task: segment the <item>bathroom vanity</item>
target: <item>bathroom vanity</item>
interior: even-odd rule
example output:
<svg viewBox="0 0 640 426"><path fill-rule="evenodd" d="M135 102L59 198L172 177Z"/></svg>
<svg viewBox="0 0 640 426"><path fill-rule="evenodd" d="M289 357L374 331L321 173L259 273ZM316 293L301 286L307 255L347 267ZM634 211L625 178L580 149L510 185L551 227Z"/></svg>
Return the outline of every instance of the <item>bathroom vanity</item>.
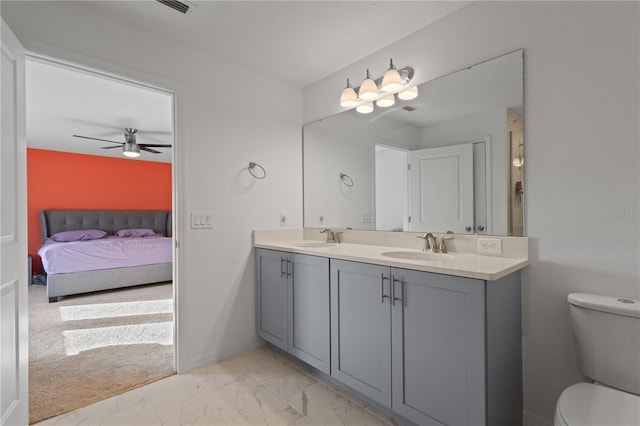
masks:
<svg viewBox="0 0 640 426"><path fill-rule="evenodd" d="M364 231L347 231L341 244L325 244L317 230L255 232L257 287L257 333L263 339L331 377L333 381L386 409L420 425L517 425L522 421L520 269L527 265L526 238L499 237L506 248L515 247L515 257L482 256L471 252L423 253L415 235L405 233L401 236L372 233L374 239ZM456 249L471 248L474 236L457 236Z"/></svg>

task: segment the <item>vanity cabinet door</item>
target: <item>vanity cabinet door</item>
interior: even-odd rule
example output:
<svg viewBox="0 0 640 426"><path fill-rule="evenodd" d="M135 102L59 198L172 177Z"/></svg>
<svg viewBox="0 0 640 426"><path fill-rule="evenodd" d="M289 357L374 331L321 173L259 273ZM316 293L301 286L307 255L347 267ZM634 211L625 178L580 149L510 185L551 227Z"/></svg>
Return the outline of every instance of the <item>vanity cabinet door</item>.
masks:
<svg viewBox="0 0 640 426"><path fill-rule="evenodd" d="M262 249L256 249L256 257L257 297L256 301L257 309L257 332L258 336L284 350L288 350L287 301L287 257L288 253Z"/></svg>
<svg viewBox="0 0 640 426"><path fill-rule="evenodd" d="M329 283L329 258L296 254L288 254L290 261L288 266L290 275L288 290L288 313L289 317L288 344L288 353L330 375L330 332Z"/></svg>
<svg viewBox="0 0 640 426"><path fill-rule="evenodd" d="M485 394L485 282L480 280L392 268L394 304L392 308L393 364L393 411L420 425L486 425Z"/></svg>
<svg viewBox="0 0 640 426"><path fill-rule="evenodd" d="M391 311L389 277L390 268L381 266L331 259L331 358L332 362L331 375L346 385L388 408L391 408Z"/></svg>

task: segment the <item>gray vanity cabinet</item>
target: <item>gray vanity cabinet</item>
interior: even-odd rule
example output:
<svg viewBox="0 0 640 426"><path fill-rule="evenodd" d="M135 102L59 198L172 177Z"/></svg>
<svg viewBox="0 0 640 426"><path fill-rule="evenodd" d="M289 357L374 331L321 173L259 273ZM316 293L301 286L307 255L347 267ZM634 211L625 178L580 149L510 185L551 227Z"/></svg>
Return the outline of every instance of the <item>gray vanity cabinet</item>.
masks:
<svg viewBox="0 0 640 426"><path fill-rule="evenodd" d="M257 249L257 332L260 337L324 372L330 374L329 307L329 259L321 257L261 249Z"/></svg>
<svg viewBox="0 0 640 426"><path fill-rule="evenodd" d="M391 272L395 287L392 311L392 343L393 411L420 425L485 425L485 353L484 338L485 298L484 281L466 278L392 268Z"/></svg>
<svg viewBox="0 0 640 426"><path fill-rule="evenodd" d="M259 337L286 351L288 347L288 332L287 297L288 288L287 265L286 261L288 253L270 250L256 249L257 302L257 333Z"/></svg>
<svg viewBox="0 0 640 426"><path fill-rule="evenodd" d="M391 308L389 274L389 267L331 259L331 337L332 377L347 385L386 407L391 409Z"/></svg>
<svg viewBox="0 0 640 426"><path fill-rule="evenodd" d="M415 423L421 425L521 425L522 406L521 388L520 276L517 272L495 282L331 259L331 303L332 377Z"/></svg>

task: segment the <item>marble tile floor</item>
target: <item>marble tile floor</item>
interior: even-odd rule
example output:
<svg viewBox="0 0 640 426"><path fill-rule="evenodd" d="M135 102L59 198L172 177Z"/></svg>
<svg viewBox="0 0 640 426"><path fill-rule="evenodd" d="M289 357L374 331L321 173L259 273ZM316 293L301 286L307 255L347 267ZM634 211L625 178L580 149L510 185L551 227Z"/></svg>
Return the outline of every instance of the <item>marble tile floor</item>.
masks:
<svg viewBox="0 0 640 426"><path fill-rule="evenodd" d="M371 406L321 380L309 371L267 347L262 347L180 375L176 375L42 422L37 426L52 425L148 426L155 425L289 425L300 426L323 425L394 425L394 420L386 417Z"/></svg>

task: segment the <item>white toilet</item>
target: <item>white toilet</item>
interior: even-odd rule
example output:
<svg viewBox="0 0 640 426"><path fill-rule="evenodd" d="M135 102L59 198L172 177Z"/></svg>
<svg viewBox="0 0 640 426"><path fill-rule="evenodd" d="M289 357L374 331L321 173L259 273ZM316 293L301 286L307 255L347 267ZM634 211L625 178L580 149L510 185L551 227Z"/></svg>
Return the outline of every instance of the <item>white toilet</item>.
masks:
<svg viewBox="0 0 640 426"><path fill-rule="evenodd" d="M573 293L568 296L573 327L576 338L579 368L583 374L595 383L576 383L563 391L557 402L554 422L554 426L640 426L640 301L615 297L583 293Z"/></svg>

